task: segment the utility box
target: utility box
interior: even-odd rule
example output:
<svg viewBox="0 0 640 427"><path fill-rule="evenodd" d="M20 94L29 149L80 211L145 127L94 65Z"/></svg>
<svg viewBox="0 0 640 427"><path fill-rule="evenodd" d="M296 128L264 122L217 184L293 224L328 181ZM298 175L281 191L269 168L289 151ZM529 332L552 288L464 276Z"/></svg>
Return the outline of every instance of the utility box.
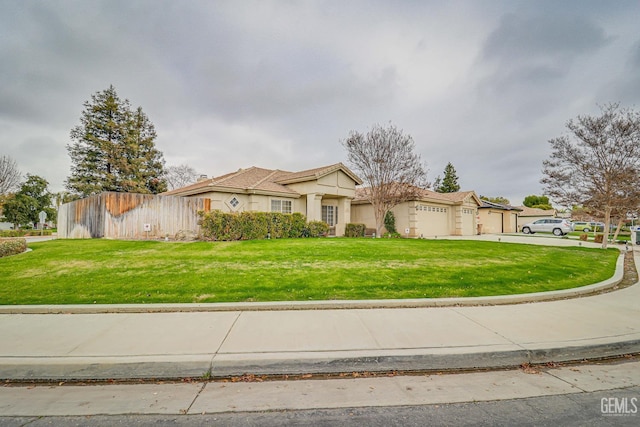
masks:
<svg viewBox="0 0 640 427"><path fill-rule="evenodd" d="M637 228L635 232L635 243L636 245L640 245L640 228Z"/></svg>

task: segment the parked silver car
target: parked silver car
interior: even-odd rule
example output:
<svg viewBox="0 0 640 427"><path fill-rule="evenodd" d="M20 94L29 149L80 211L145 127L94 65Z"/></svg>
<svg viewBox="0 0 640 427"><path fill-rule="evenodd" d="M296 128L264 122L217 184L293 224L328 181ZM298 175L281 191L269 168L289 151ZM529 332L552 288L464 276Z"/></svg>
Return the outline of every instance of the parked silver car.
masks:
<svg viewBox="0 0 640 427"><path fill-rule="evenodd" d="M532 234L536 232L547 232L552 233L556 236L561 236L573 231L571 222L565 219L557 218L547 218L543 219L540 219L530 223L524 224L521 231L525 234Z"/></svg>

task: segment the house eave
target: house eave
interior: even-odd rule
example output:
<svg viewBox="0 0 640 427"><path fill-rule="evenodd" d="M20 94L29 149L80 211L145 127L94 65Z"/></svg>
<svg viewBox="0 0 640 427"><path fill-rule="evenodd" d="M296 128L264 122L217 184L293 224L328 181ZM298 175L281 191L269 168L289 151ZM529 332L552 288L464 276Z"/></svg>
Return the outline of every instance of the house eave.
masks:
<svg viewBox="0 0 640 427"><path fill-rule="evenodd" d="M287 179L282 179L277 181L277 183L284 185L305 182L317 180L321 178L337 171L341 171L351 178L358 185L362 185L363 181L356 175L342 164L340 163L332 167L328 168L319 173L293 178Z"/></svg>

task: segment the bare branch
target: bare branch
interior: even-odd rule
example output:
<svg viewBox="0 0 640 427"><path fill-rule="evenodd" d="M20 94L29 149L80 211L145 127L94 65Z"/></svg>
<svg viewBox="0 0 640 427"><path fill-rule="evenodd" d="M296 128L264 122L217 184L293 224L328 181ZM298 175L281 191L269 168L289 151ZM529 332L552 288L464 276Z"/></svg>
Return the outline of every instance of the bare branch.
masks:
<svg viewBox="0 0 640 427"><path fill-rule="evenodd" d="M638 212L640 186L640 113L630 109L621 109L618 104L609 104L601 108L601 115L597 117L581 116L567 122L568 135L549 140L552 150L551 158L543 162L544 177L540 182L545 185L545 192L551 196L558 202L567 206L578 205L603 216L607 231L612 214L617 217L623 212ZM606 238L602 247L606 247Z"/></svg>
<svg viewBox="0 0 640 427"><path fill-rule="evenodd" d="M426 172L419 155L414 153L415 145L411 136L405 134L391 124L386 128L376 124L366 135L352 131L347 139L342 142L347 151L349 164L353 169L363 179L366 190L366 197L373 206L376 223L377 235L380 235L386 213L395 206L418 196L422 188L428 187L426 180Z"/></svg>
<svg viewBox="0 0 640 427"><path fill-rule="evenodd" d="M21 174L15 161L15 160L8 156L2 155L4 156L0 156L0 195L4 195L10 192L17 190L21 178Z"/></svg>
<svg viewBox="0 0 640 427"><path fill-rule="evenodd" d="M165 169L165 177L169 190L171 190L184 187L195 182L198 178L198 174L195 169L190 166L186 164L182 164L177 166L170 166Z"/></svg>

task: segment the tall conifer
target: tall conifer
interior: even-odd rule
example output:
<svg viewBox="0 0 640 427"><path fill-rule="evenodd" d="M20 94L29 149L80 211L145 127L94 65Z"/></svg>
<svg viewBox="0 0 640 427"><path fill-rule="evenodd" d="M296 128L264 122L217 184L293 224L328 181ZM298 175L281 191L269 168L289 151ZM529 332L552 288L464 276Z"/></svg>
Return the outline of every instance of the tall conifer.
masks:
<svg viewBox="0 0 640 427"><path fill-rule="evenodd" d="M85 102L79 125L73 128L70 133L72 143L66 146L72 161L71 173L66 182L67 190L84 197L105 191L147 193L155 194L166 190L166 183L163 178L164 172L164 161L162 153L155 147L156 132L152 123L140 107L133 111L128 100L120 100L114 87L110 86L107 90L93 94L90 101Z"/></svg>

